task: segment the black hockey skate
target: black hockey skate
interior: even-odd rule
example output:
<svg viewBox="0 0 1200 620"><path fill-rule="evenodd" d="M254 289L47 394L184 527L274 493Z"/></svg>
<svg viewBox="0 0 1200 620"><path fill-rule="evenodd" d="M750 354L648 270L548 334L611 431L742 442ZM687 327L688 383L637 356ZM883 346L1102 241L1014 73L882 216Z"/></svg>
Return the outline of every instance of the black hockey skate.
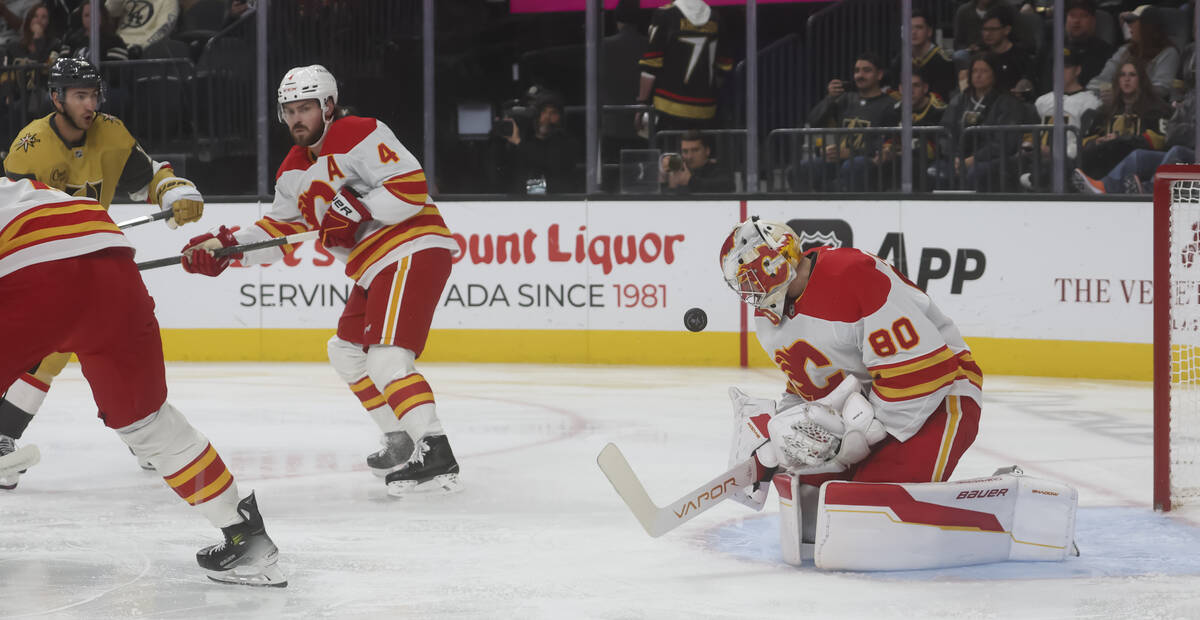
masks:
<svg viewBox="0 0 1200 620"><path fill-rule="evenodd" d="M287 579L277 564L278 549L265 531L263 521L258 509L254 492L239 502L237 510L244 522L222 528L225 542L205 548L196 553L198 564L208 572L208 577L217 582L255 586L286 587Z"/></svg>
<svg viewBox="0 0 1200 620"><path fill-rule="evenodd" d="M460 487L458 476L460 471L445 434L425 437L417 442L411 457L402 467L386 476L387 490L390 495L399 497L416 492L437 491L448 493L458 491Z"/></svg>
<svg viewBox="0 0 1200 620"><path fill-rule="evenodd" d="M384 447L380 450L366 457L366 463L374 475L382 478L404 466L413 455L414 444L408 433L404 431L386 432L380 441Z"/></svg>

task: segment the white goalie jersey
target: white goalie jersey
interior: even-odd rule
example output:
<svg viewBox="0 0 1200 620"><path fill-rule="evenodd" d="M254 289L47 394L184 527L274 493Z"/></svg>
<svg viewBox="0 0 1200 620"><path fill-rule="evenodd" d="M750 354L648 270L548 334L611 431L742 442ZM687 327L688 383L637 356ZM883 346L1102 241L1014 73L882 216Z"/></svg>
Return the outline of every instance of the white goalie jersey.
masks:
<svg viewBox="0 0 1200 620"><path fill-rule="evenodd" d="M930 298L886 262L870 254L851 248L817 248L804 254L814 263L808 284L776 326L768 317L756 314L756 334L761 345L788 378L787 393L811 402L829 394L850 374L870 387L869 399L877 417L889 434L903 442L916 433L945 397L955 395L970 398L982 405L982 374L954 323L940 311Z"/></svg>

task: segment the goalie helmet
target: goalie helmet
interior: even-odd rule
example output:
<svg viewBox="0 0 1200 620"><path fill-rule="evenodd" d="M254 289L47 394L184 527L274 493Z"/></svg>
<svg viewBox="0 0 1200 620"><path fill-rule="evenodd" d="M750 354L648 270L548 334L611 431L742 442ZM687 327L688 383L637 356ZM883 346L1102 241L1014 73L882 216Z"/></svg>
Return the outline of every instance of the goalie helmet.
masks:
<svg viewBox="0 0 1200 620"><path fill-rule="evenodd" d="M66 90L70 88L95 88L100 90L99 101L102 105L106 93L102 77L96 68L88 61L80 58L70 57L59 57L50 67L47 81L49 93L53 95L57 94L59 101L64 101Z"/></svg>
<svg viewBox="0 0 1200 620"><path fill-rule="evenodd" d="M320 65L311 65L302 67L295 67L286 72L277 90L277 115L280 122L284 122L283 107L285 103L310 99L316 99L322 107L327 99L331 98L336 106L338 99L338 90L335 78L327 69ZM326 125L333 120L327 118Z"/></svg>
<svg viewBox="0 0 1200 620"><path fill-rule="evenodd" d="M788 287L797 275L800 259L800 246L795 232L785 224L762 222L756 215L735 227L725 241L720 252L721 267L725 281L745 303L763 312L777 322L783 311L783 305Z"/></svg>

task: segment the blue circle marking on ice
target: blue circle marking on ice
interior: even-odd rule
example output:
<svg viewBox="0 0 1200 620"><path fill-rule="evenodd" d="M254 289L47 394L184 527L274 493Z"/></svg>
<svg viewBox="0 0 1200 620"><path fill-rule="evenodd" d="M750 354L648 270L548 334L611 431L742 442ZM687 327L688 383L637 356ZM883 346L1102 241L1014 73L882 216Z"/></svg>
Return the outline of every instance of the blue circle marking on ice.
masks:
<svg viewBox="0 0 1200 620"><path fill-rule="evenodd" d="M863 573L875 578L898 581L953 580L957 581L988 580L1062 579L1159 575L1200 575L1200 528L1142 508L1128 507L1080 508L1077 513L1076 540L1082 555L1063 562L1006 562L954 568ZM779 544L779 515L744 519L716 527L702 535L707 548L745 560L783 565Z"/></svg>

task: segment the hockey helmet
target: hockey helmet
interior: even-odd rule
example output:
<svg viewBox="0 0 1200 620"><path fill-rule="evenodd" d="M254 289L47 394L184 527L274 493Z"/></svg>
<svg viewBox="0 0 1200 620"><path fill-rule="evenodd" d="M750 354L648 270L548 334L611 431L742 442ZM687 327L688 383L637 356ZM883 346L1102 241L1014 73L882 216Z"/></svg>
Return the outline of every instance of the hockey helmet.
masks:
<svg viewBox="0 0 1200 620"><path fill-rule="evenodd" d="M284 122L283 107L285 103L310 99L315 99L323 106L329 97L336 106L338 98L338 90L335 78L327 69L320 65L305 66L293 68L286 72L278 87L277 96L277 114L280 122ZM332 120L327 118L326 125Z"/></svg>
<svg viewBox="0 0 1200 620"><path fill-rule="evenodd" d="M720 262L725 281L745 303L774 317L776 321L783 311L783 305L788 287L797 275L800 262L800 247L796 233L787 224L763 222L756 215L734 227L720 251Z"/></svg>
<svg viewBox="0 0 1200 620"><path fill-rule="evenodd" d="M48 83L49 93L58 95L59 100L63 100L68 88L95 88L100 90L100 103L104 102L105 90L103 80L97 69L89 62L81 58L71 57L59 57L51 66L49 70Z"/></svg>

